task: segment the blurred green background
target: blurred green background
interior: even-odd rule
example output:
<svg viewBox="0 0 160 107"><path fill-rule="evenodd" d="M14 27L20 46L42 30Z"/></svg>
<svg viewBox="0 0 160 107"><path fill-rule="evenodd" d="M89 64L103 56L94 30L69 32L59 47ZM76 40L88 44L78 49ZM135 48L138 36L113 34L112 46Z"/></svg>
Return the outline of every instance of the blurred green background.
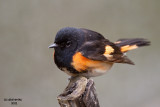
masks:
<svg viewBox="0 0 160 107"><path fill-rule="evenodd" d="M0 0L0 107L14 107L8 102L3 102L4 98L22 98L22 102L18 102L17 107L58 107L59 105L56 98L64 89L67 85L69 76L59 70L55 65L53 61L53 50L47 48L54 40L54 38L58 30L64 27L78 27L87 28L99 32L112 41L115 41L120 38L145 38L151 41L152 45L148 47L141 48L128 53L129 58L135 62L135 66L124 64L115 64L111 70L105 75L94 78L99 100L101 107L160 107L160 62L159 64L160 56L160 35L160 0Z"/></svg>

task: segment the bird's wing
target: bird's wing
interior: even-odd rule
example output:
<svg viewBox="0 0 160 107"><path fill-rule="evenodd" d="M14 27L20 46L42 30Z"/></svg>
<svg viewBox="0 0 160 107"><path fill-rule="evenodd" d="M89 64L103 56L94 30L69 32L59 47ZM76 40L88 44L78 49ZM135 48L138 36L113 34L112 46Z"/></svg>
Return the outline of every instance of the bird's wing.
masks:
<svg viewBox="0 0 160 107"><path fill-rule="evenodd" d="M105 40L89 41L85 43L79 48L74 56L77 55L81 55L89 60L98 61L107 62L118 63L122 63L135 64L132 61L127 58L128 57L124 55L121 51L119 47L118 47L113 43L108 40L107 40L103 39Z"/></svg>

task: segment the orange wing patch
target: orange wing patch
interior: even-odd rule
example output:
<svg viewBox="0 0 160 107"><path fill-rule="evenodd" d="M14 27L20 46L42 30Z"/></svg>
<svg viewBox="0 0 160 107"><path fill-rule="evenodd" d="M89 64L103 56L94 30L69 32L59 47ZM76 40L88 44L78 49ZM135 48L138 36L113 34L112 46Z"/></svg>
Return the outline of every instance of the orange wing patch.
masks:
<svg viewBox="0 0 160 107"><path fill-rule="evenodd" d="M110 59L114 56L113 55L109 55L114 52L114 50L111 46L107 45L105 48L105 53L103 55L107 57L109 59Z"/></svg>
<svg viewBox="0 0 160 107"><path fill-rule="evenodd" d="M121 52L126 52L130 50L132 50L138 48L138 46L137 45L133 45L129 46L131 45L125 45L127 46L122 46L121 48Z"/></svg>
<svg viewBox="0 0 160 107"><path fill-rule="evenodd" d="M103 54L110 54L114 52L114 50L111 46L107 45L105 48L105 53Z"/></svg>
<svg viewBox="0 0 160 107"><path fill-rule="evenodd" d="M101 67L102 66L100 61L96 61L89 59L85 57L79 52L78 52L73 56L73 60L72 64L75 69L80 72L87 70L88 68L92 68Z"/></svg>

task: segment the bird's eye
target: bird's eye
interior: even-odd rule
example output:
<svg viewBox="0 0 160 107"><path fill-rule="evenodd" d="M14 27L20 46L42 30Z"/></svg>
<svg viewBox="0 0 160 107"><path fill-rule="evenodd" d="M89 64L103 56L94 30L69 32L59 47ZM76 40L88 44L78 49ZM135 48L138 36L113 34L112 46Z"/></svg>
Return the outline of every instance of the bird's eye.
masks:
<svg viewBox="0 0 160 107"><path fill-rule="evenodd" d="M71 41L67 41L66 43L66 47L69 47L71 45Z"/></svg>

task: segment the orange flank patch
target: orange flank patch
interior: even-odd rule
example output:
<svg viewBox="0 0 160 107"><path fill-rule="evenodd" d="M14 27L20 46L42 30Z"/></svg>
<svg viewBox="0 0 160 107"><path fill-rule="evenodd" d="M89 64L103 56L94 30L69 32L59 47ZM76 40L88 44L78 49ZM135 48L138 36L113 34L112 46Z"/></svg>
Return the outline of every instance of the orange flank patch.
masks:
<svg viewBox="0 0 160 107"><path fill-rule="evenodd" d="M96 61L89 59L85 57L79 52L78 52L73 56L73 60L72 64L75 69L80 72L87 70L87 69L98 68L102 67L102 63L101 65L102 62L98 61Z"/></svg>
<svg viewBox="0 0 160 107"><path fill-rule="evenodd" d="M53 53L53 58L54 60L55 51Z"/></svg>
<svg viewBox="0 0 160 107"><path fill-rule="evenodd" d="M121 52L126 52L130 50L132 50L138 48L138 46L134 45L129 46L131 45L125 45L127 46L122 46L121 48Z"/></svg>
<svg viewBox="0 0 160 107"><path fill-rule="evenodd" d="M114 50L111 46L107 45L105 48L105 52L104 55L107 56L114 52Z"/></svg>

